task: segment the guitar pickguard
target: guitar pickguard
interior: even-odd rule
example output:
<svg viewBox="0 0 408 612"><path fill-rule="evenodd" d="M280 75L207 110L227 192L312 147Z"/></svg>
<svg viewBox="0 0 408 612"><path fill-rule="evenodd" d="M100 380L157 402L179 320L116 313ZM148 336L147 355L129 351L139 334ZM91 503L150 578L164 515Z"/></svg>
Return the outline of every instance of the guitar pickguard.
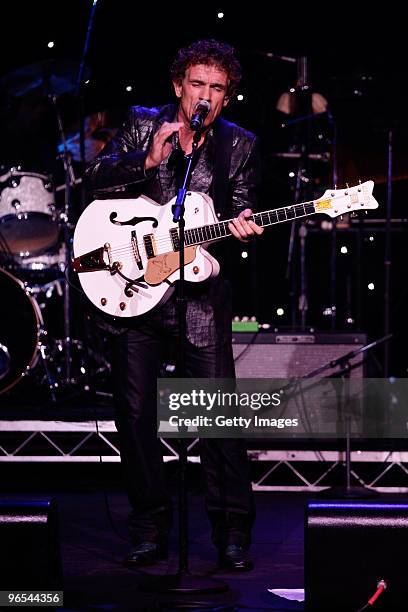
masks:
<svg viewBox="0 0 408 612"><path fill-rule="evenodd" d="M145 274L144 279L148 284L153 286L158 285L169 277L174 272L179 269L179 252L169 252L162 255L157 256L149 260ZM185 265L190 263L195 259L197 246L193 246L185 249Z"/></svg>

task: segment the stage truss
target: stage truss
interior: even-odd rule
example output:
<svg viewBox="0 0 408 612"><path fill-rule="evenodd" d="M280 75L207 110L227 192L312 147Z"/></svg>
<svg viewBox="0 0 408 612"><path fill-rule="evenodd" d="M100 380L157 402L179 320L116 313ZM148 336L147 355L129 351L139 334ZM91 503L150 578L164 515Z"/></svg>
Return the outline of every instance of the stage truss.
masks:
<svg viewBox="0 0 408 612"><path fill-rule="evenodd" d="M109 463L120 462L117 432L113 421L83 422L56 421L8 420L0 422L0 462L7 463L42 462L47 463ZM253 490L258 491L297 491L318 492L345 480L345 454L336 450L254 450L248 451L252 466ZM408 492L408 452L394 451L368 451L352 450L351 456L352 464L351 474L353 482L380 492ZM162 439L165 462L176 461L179 457L169 439ZM198 440L192 438L189 447L189 460L192 464L199 463Z"/></svg>

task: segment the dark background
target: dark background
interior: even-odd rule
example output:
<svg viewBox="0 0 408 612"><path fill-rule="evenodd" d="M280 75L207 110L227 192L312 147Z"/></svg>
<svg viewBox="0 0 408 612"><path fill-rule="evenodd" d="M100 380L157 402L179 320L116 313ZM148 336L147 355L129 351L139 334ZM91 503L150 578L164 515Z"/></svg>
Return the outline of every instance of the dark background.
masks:
<svg viewBox="0 0 408 612"><path fill-rule="evenodd" d="M283 116L275 108L280 95L296 84L296 65L266 56L267 52L291 57L308 56L311 88L327 98L332 120L326 115L312 122L312 149L329 153L329 161L312 163L309 170L314 198L332 185L334 152L337 157L338 188L371 178L376 182L374 193L381 207L368 218L385 219L388 135L393 129L394 178L392 196L392 219L406 219L408 157L405 145L407 90L405 14L390 3L379 12L346 5L317 5L251 2L236 4L201 2L169 4L98 0L87 60L90 81L84 91L85 115L106 109L111 127L117 127L130 104L157 105L173 99L167 68L177 49L199 37L216 37L236 46L245 74L239 90L245 100L232 100L225 117L257 133L261 139L264 175L260 207L268 209L292 203L294 192L289 173L297 168L293 161L275 155L291 149L301 133L292 128L281 129ZM75 0L68 2L10 3L1 7L2 35L0 39L0 163L6 167L21 162L27 170L42 170L54 174L56 185L64 182L62 163L55 157L58 141L54 110L40 87L23 96L13 96L9 86L17 69L49 59L78 61L82 53L92 2ZM306 253L308 307L307 329L367 332L371 340L382 337L384 330L384 222L338 228L335 253L336 285L336 318L322 314L331 304L331 263L332 235L316 221L307 226ZM280 329L298 329L299 253L295 250L292 271L297 282L293 285L285 278L290 226L284 225L267 231L245 260L241 257L242 245L235 245L234 313L239 316L256 316L259 321ZM404 377L408 367L406 317L407 304L406 273L407 240L405 222L392 223L391 326L394 336L391 345L391 373ZM75 71L62 69L64 80L70 84L57 99L68 135L77 131L78 102L74 95ZM73 218L79 214L78 194L73 195ZM342 245L349 247L346 255L339 253ZM277 307L284 308L284 316L277 316ZM46 47L49 40L56 41L53 49ZM375 290L369 292L367 284L373 281ZM219 10L225 13L223 20L216 17ZM295 321L290 317L294 303Z"/></svg>

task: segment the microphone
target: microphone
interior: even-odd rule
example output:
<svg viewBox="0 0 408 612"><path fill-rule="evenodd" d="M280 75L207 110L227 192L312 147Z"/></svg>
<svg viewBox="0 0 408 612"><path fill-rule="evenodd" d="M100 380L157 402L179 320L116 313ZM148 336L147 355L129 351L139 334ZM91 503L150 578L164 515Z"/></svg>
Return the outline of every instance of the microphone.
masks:
<svg viewBox="0 0 408 612"><path fill-rule="evenodd" d="M190 121L190 126L191 130L196 131L201 130L203 126L205 118L206 118L211 108L209 102L205 100L202 100L197 103L193 114Z"/></svg>

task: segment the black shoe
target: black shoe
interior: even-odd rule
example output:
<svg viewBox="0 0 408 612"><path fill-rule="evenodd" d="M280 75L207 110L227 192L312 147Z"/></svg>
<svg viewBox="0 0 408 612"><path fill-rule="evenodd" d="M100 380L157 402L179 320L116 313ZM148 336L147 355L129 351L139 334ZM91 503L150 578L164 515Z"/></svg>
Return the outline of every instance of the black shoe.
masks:
<svg viewBox="0 0 408 612"><path fill-rule="evenodd" d="M163 559L166 559L168 555L167 546L155 542L145 541L132 547L128 554L123 561L124 565L130 567L134 567L152 565Z"/></svg>
<svg viewBox="0 0 408 612"><path fill-rule="evenodd" d="M248 550L238 545L230 544L223 551L220 551L220 566L224 569L231 571L250 571L255 567Z"/></svg>

